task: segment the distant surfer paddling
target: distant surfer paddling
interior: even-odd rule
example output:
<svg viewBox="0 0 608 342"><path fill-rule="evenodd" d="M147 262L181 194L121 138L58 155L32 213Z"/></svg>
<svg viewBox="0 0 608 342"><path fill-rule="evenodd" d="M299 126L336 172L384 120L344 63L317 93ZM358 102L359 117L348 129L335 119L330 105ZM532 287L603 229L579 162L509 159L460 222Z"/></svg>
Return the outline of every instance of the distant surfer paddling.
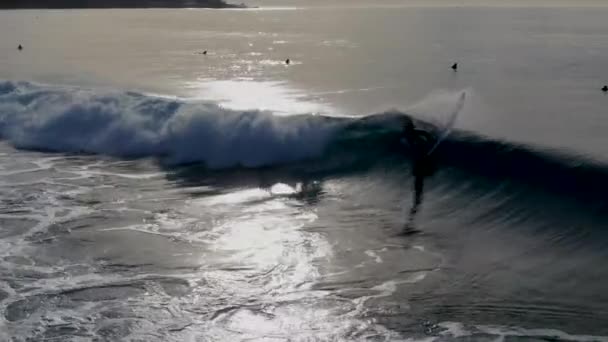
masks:
<svg viewBox="0 0 608 342"><path fill-rule="evenodd" d="M431 155L438 139L431 133L422 129L416 128L412 120L407 117L403 123L402 134L402 140L406 141L409 148L412 159L412 173L414 177L414 199L412 207L410 210L409 220L404 233L410 234L417 232L413 227L413 222L416 214L422 202L423 197L424 181L425 177L431 176L435 170L435 166Z"/></svg>

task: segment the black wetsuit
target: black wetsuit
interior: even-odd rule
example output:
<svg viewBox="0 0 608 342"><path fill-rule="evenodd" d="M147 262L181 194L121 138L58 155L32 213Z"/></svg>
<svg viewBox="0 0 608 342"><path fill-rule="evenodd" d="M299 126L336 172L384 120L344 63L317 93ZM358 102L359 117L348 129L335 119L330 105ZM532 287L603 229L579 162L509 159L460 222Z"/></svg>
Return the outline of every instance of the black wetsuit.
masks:
<svg viewBox="0 0 608 342"><path fill-rule="evenodd" d="M414 176L419 176L424 177L432 174L434 170L429 152L434 146L436 139L434 135L422 129L410 129L404 131L403 136L409 145L412 156Z"/></svg>
<svg viewBox="0 0 608 342"><path fill-rule="evenodd" d="M412 173L414 177L414 200L412 208L410 210L410 217L408 226L413 225L414 218L422 202L423 198L424 181L425 177L431 176L435 171L435 166L432 157L429 153L435 144L436 138L434 135L424 130L414 128L412 126L409 128L405 128L403 132L403 137L407 142L409 146L412 159Z"/></svg>

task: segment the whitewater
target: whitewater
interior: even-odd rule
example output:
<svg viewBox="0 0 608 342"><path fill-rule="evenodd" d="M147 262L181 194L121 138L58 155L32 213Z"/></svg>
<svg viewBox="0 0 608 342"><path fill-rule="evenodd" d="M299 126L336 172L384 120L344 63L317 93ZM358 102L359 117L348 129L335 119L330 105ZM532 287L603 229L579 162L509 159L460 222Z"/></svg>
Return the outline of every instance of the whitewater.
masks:
<svg viewBox="0 0 608 342"><path fill-rule="evenodd" d="M132 93L97 93L85 90L56 87L37 87L27 83L2 82L0 88L1 137L17 147L63 152L97 153L121 157L158 157L175 164L201 162L212 168L242 166L254 167L296 161L319 155L335 126L321 118L307 115L286 118L276 117L273 113L255 110L247 111L236 111L223 108L213 103L174 101Z"/></svg>
<svg viewBox="0 0 608 342"><path fill-rule="evenodd" d="M600 90L606 62L607 9L600 4L487 6L465 3L458 5L334 0L329 2L259 2L260 9L215 11L187 9L20 11L0 11L0 88L0 341L541 341L608 341L608 272L604 266L608 251L608 189L607 98ZM411 151L401 143L403 123L409 120L441 137L430 157L434 172L416 175ZM457 73L449 67L459 60Z"/></svg>

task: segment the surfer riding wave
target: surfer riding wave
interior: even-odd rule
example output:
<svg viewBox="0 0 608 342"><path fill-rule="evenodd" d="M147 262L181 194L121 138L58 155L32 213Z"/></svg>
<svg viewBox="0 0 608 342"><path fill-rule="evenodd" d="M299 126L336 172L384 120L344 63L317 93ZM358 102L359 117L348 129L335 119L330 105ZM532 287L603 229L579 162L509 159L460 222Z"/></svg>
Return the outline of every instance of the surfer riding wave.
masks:
<svg viewBox="0 0 608 342"><path fill-rule="evenodd" d="M410 210L409 217L404 233L410 234L418 231L414 227L414 220L423 199L424 179L434 174L436 167L432 157L432 153L437 141L437 137L433 134L425 130L417 128L411 119L405 117L402 130L402 141L405 141L409 147L412 163L412 174L414 177L414 193L413 204Z"/></svg>
<svg viewBox="0 0 608 342"><path fill-rule="evenodd" d="M433 175L436 170L436 164L434 154L439 145L450 133L460 112L465 104L466 93L462 92L459 97L456 107L450 114L446 123L435 127L431 130L417 128L413 120L408 117L404 117L401 135L401 141L408 146L409 152L412 162L412 174L414 177L414 196L412 206L410 210L408 222L406 224L404 233L409 234L418 232L414 227L414 222L415 218L423 199L424 182L425 178Z"/></svg>

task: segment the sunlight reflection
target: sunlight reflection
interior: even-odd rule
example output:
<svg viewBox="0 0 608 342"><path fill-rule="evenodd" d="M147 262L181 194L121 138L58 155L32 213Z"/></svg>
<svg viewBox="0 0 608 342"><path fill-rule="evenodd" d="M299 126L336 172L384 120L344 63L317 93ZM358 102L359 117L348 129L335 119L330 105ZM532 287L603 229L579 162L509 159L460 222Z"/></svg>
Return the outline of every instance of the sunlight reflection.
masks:
<svg viewBox="0 0 608 342"><path fill-rule="evenodd" d="M304 94L296 89L290 87L283 82L271 81L260 81L245 80L233 81L225 80L223 81L210 81L193 83L189 85L199 97L206 100L217 101L220 105L237 110L248 110L253 109L274 111L280 114L296 114L311 113L315 114L328 113L334 112L328 105L316 102L307 95ZM272 64L283 64L276 61L265 62Z"/></svg>

